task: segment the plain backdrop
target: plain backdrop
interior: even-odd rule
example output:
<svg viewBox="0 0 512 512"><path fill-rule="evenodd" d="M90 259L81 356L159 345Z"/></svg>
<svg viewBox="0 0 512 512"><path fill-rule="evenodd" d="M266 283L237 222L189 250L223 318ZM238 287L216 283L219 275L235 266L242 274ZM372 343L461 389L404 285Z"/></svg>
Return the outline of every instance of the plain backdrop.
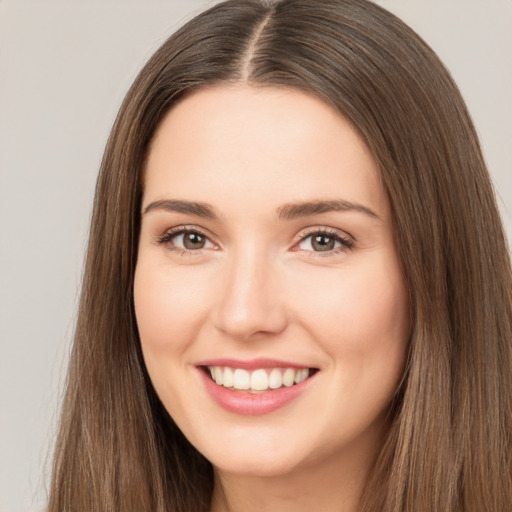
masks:
<svg viewBox="0 0 512 512"><path fill-rule="evenodd" d="M144 62L172 31L212 1L198 0L117 0L89 1L71 0L0 0L0 379L0 511L22 511L44 502L49 460L73 328L94 185L104 145L122 97ZM439 53L460 86L475 121L494 180L509 238L512 234L512 0L378 0L406 21Z"/></svg>

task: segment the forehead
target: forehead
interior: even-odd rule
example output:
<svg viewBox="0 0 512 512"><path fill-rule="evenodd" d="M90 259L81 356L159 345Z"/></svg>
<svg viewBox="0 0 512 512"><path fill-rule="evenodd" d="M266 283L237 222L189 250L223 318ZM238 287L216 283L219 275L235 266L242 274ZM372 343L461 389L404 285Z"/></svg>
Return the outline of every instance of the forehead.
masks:
<svg viewBox="0 0 512 512"><path fill-rule="evenodd" d="M179 194L187 199L210 202L218 200L221 208L239 205L248 208L253 199L261 205L277 204L294 200L301 201L312 198L337 199L369 203L382 213L386 210L387 202L380 182L378 169L370 152L354 128L328 104L315 96L289 88L257 87L237 85L206 88L195 92L181 101L166 114L152 140L145 175L145 202Z"/></svg>

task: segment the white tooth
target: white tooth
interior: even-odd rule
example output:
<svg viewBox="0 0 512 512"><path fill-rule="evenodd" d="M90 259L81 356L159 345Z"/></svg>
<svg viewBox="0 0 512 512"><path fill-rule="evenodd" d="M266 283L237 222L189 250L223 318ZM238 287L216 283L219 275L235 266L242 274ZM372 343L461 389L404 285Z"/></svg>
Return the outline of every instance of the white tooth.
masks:
<svg viewBox="0 0 512 512"><path fill-rule="evenodd" d="M214 379L215 381L218 385L222 385L223 381L222 382L223 373L222 368L217 366L215 366L214 369Z"/></svg>
<svg viewBox="0 0 512 512"><path fill-rule="evenodd" d="M245 370L241 369L235 369L234 373L234 377L233 388L241 390L246 390L250 388L250 377L249 373Z"/></svg>
<svg viewBox="0 0 512 512"><path fill-rule="evenodd" d="M213 380L215 380L214 373L214 367L210 366L208 366L208 369Z"/></svg>
<svg viewBox="0 0 512 512"><path fill-rule="evenodd" d="M301 369L296 372L295 383L297 383L297 384L306 380L309 374L309 370L307 369Z"/></svg>
<svg viewBox="0 0 512 512"><path fill-rule="evenodd" d="M251 389L260 391L268 389L268 377L266 371L263 369L258 369L253 372L250 379L250 385Z"/></svg>
<svg viewBox="0 0 512 512"><path fill-rule="evenodd" d="M223 377L223 386L226 387L233 387L234 380L233 371L230 367L226 367L224 368Z"/></svg>
<svg viewBox="0 0 512 512"><path fill-rule="evenodd" d="M281 387L282 387L283 383L282 375L280 370L278 368L274 368L270 373L268 380L269 380L269 387L272 389L277 389Z"/></svg>
<svg viewBox="0 0 512 512"><path fill-rule="evenodd" d="M293 385L294 384L295 376L295 370L291 368L287 368L284 373L283 376L283 382L284 386L289 387Z"/></svg>

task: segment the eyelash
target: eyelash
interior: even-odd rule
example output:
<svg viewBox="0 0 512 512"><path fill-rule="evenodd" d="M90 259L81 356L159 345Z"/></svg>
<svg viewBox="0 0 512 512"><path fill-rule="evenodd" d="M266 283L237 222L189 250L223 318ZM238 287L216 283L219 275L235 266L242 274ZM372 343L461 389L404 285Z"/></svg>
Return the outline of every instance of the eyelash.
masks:
<svg viewBox="0 0 512 512"><path fill-rule="evenodd" d="M309 257L329 257L353 249L354 241L347 237L342 236L336 231L326 228L317 228L309 231L301 236L299 240L294 246L295 247L315 235L324 236L332 239L341 245L336 248L325 252L319 251L306 251ZM180 235L195 234L205 238L212 243L208 235L196 228L178 227L166 232L157 238L157 245L167 245L167 249L182 256L190 256L202 254L202 249L194 250L180 248L170 244L174 238Z"/></svg>
<svg viewBox="0 0 512 512"><path fill-rule="evenodd" d="M210 238L204 233L196 228L190 228L181 226L170 230L166 232L162 235L158 237L157 242L158 245L167 245L167 249L172 252L174 252L182 256L193 256L202 254L202 249L196 250L189 250L180 248L170 244L174 238L180 235L195 234L205 238L205 239L210 240Z"/></svg>
<svg viewBox="0 0 512 512"><path fill-rule="evenodd" d="M336 231L326 228L316 228L302 235L297 245L305 241L309 238L316 235L328 237L339 243L340 247L325 252L319 251L306 251L310 257L327 257L351 250L354 245L354 241L347 237L342 236Z"/></svg>

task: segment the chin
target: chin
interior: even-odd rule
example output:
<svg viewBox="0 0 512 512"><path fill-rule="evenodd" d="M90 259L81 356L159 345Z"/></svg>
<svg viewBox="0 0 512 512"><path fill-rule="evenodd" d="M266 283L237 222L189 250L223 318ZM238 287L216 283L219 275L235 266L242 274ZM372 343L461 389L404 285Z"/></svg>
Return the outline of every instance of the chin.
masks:
<svg viewBox="0 0 512 512"><path fill-rule="evenodd" d="M219 441L213 446L195 445L212 464L219 471L237 475L261 477L274 477L291 473L300 465L306 454L302 454L296 448L302 444L298 442L286 443L282 440L262 437L245 442L240 443L230 439L223 440L219 437L211 437Z"/></svg>
<svg viewBox="0 0 512 512"><path fill-rule="evenodd" d="M235 474L239 476L266 478L284 476L293 472L297 467L297 461L285 459L274 453L267 456L255 458L247 456L243 454L237 455L227 455L216 463L211 461L215 469L223 473Z"/></svg>

